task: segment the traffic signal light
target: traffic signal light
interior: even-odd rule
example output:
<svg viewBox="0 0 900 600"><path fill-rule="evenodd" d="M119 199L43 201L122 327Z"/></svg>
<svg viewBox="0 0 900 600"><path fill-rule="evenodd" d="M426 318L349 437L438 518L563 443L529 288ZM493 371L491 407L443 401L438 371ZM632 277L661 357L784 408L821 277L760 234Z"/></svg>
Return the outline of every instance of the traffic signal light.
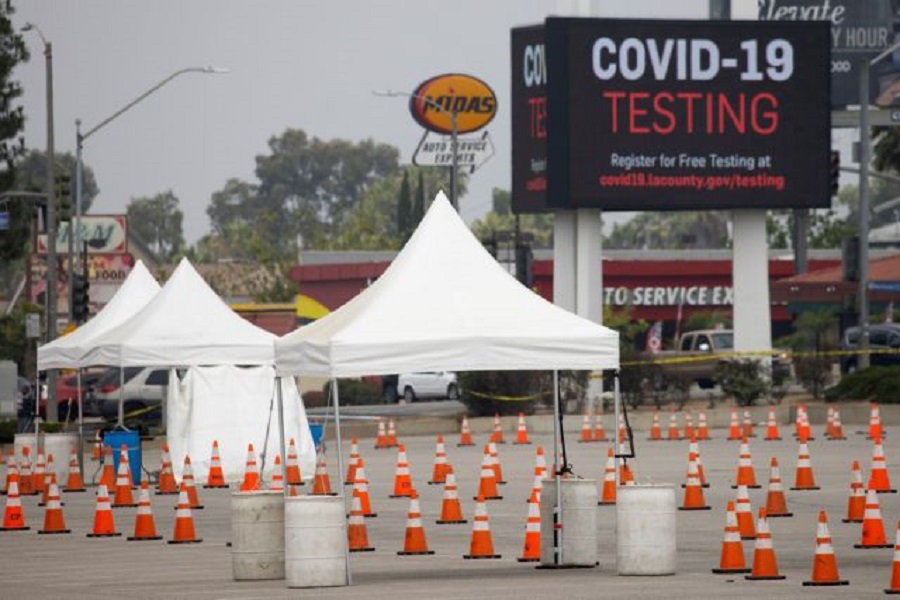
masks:
<svg viewBox="0 0 900 600"><path fill-rule="evenodd" d="M515 265L516 279L530 289L533 285L533 252L530 244L520 243L516 243L515 252Z"/></svg>
<svg viewBox="0 0 900 600"><path fill-rule="evenodd" d="M69 175L65 174L61 174L54 177L55 187L55 194L57 206L57 221L70 221L72 212L71 189L71 179Z"/></svg>
<svg viewBox="0 0 900 600"><path fill-rule="evenodd" d="M830 191L832 196L837 195L839 191L840 183L840 152L837 150L831 150L830 157Z"/></svg>
<svg viewBox="0 0 900 600"><path fill-rule="evenodd" d="M74 320L80 324L87 320L89 313L89 304L90 300L89 293L89 289L90 285L88 280L84 275L73 273L72 298L72 315Z"/></svg>

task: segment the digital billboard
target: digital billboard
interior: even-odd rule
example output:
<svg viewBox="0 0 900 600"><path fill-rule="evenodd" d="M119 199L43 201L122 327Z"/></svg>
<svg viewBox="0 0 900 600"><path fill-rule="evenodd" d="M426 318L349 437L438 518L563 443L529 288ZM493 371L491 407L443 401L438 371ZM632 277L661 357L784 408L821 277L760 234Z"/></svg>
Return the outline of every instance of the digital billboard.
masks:
<svg viewBox="0 0 900 600"><path fill-rule="evenodd" d="M547 110L547 75L543 25L511 29L511 75L512 183L511 190L512 210L516 213L533 213L547 210L546 198L547 180L547 130L546 126Z"/></svg>
<svg viewBox="0 0 900 600"><path fill-rule="evenodd" d="M546 205L562 209L589 207L615 211L761 208L817 208L830 206L829 172L830 134L829 25L823 22L684 21L547 18L543 29L546 72ZM521 98L513 96L513 110L521 109ZM514 180L518 177L514 157Z"/></svg>

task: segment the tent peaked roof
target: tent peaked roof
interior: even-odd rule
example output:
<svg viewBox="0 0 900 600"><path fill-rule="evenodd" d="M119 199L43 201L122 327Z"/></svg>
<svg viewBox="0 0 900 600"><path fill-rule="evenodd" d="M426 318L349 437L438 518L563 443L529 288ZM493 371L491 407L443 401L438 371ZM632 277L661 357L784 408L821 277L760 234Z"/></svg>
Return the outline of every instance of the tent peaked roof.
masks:
<svg viewBox="0 0 900 600"><path fill-rule="evenodd" d="M91 348L84 358L83 364L125 366L183 366L228 364L249 365L272 364L274 359L273 341L275 336L240 317L208 286L187 259L183 259L162 289L151 302L127 321L94 340Z"/></svg>
<svg viewBox="0 0 900 600"><path fill-rule="evenodd" d="M618 367L618 333L549 303L508 274L476 239L443 194L439 193L420 225L384 274L372 285L336 311L277 340L275 346L277 373L338 377L436 370L604 369Z"/></svg>
<svg viewBox="0 0 900 600"><path fill-rule="evenodd" d="M98 314L70 334L55 340L38 348L38 370L44 370L58 368L77 368L83 366L80 361L91 341L104 333L126 321L145 306L160 291L160 287L143 263L139 259L134 267L113 297Z"/></svg>

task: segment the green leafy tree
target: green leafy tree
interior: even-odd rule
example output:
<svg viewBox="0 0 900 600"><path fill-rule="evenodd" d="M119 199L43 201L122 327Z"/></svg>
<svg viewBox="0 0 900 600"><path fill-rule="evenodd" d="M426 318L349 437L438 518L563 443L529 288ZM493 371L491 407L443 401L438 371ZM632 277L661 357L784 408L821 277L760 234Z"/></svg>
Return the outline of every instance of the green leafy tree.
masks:
<svg viewBox="0 0 900 600"><path fill-rule="evenodd" d="M797 381L817 399L821 397L826 386L831 383L831 368L835 358L828 353L838 348L838 324L834 313L830 311L810 311L801 313L794 322L794 333L784 338L778 340L778 346L791 348L793 352L793 366Z"/></svg>
<svg viewBox="0 0 900 600"><path fill-rule="evenodd" d="M38 150L28 150L18 165L16 170L15 189L44 191L46 187L46 153ZM94 172L88 165L83 165L82 198L83 215L89 212L95 197L100 193ZM70 177L72 192L73 212L74 216L76 157L70 153L55 153L55 171L57 176L66 175Z"/></svg>
<svg viewBox="0 0 900 600"><path fill-rule="evenodd" d="M511 193L507 190L494 188L492 192L492 211L472 223L471 228L476 237L482 240L490 239L495 232L513 232L516 226L515 215L511 210ZM532 234L534 247L548 248L552 247L553 235L553 216L551 212L544 214L524 214L519 217L519 231Z"/></svg>
<svg viewBox="0 0 900 600"><path fill-rule="evenodd" d="M681 211L677 212L646 212L640 213L624 224L615 224L611 233L604 243L605 247L616 249L646 249L725 248L728 244L728 214L721 211Z"/></svg>
<svg viewBox="0 0 900 600"><path fill-rule="evenodd" d="M404 170L400 191L397 209L397 227L399 234L404 240L408 239L412 232L414 225L412 221L412 202L410 188L408 171Z"/></svg>
<svg viewBox="0 0 900 600"><path fill-rule="evenodd" d="M23 92L20 82L12 78L14 71L19 64L29 60L29 53L22 37L13 26L12 19L15 10L10 0L0 0L0 74L0 193L12 189L16 178L17 163L24 151L24 139L21 135L25 125L25 113L20 101ZM5 210L10 213L10 228L0 233L0 259L7 262L23 256L28 246L32 210L21 201L14 201L0 202L0 210Z"/></svg>
<svg viewBox="0 0 900 600"><path fill-rule="evenodd" d="M183 213L179 207L179 199L170 190L149 198L140 198L134 199L128 204L127 213L130 228L155 251L158 256L168 259L173 257L180 252L185 244L183 234Z"/></svg>
<svg viewBox="0 0 900 600"><path fill-rule="evenodd" d="M413 229L417 226L424 216L426 204L426 195L424 177L424 172L420 169L418 173L417 185L411 213L413 225Z"/></svg>
<svg viewBox="0 0 900 600"><path fill-rule="evenodd" d="M873 163L876 170L884 172L900 173L900 130L895 127L877 127L873 129Z"/></svg>

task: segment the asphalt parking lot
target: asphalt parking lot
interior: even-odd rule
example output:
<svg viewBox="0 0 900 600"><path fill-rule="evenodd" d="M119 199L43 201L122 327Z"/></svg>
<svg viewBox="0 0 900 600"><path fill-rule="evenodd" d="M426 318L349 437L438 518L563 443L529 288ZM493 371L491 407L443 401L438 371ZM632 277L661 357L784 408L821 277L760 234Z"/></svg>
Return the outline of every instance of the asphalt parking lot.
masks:
<svg viewBox="0 0 900 600"><path fill-rule="evenodd" d="M456 433L447 436L447 456L456 469L464 515L471 521L464 525L437 525L443 487L429 485L434 453L434 436L407 437L398 423L399 440L406 444L414 484L420 493L426 537L433 556L396 556L403 545L408 500L387 498L393 489L396 450L373 450L373 439L360 440L375 518L367 519L369 539L377 551L352 555L353 586L289 591L283 581L234 582L231 571L229 490L198 490L205 509L193 512L200 543L175 546L160 542L128 542L121 538L88 539L95 505L93 492L65 495L65 516L72 535L38 536L44 515L36 497L22 498L29 532L0 532L0 597L5 599L86 598L356 598L397 600L407 598L658 598L663 597L732 598L879 597L891 579L892 549L856 550L862 526L839 521L845 515L852 460L859 460L867 480L873 445L854 427L846 427L848 441L825 441L820 426L813 426L817 438L808 445L819 491L792 491L798 446L782 426L783 442L750 441L760 489L750 491L754 511L765 502L769 457L778 456L788 504L795 517L769 520L783 581L747 582L740 576L713 575L709 570L718 566L727 503L736 493L729 486L735 475L739 443L725 441L726 430L712 430L713 440L701 444L701 455L711 487L703 492L713 510L677 513L678 574L660 577L623 577L616 575L615 507L598 507L599 568L543 571L514 560L521 555L536 443L551 451L552 436L531 436L535 446L501 445L499 454L507 484L500 489L504 499L487 503L494 546L501 560L467 561L461 556L468 552L482 447L456 448ZM638 432L634 470L638 483L683 483L687 465L687 442L645 442L646 432ZM811 576L818 509L826 509L841 575L851 585L837 588L806 588L800 584ZM601 480L608 444L581 444L569 443L570 460L578 476ZM175 496L152 496L157 531L168 540L173 536ZM900 507L898 494L879 495L888 541L893 544ZM893 484L900 484L900 451L888 436L884 447ZM136 508L115 509L117 529L130 536ZM144 443L144 466L157 469L159 440ZM333 449L328 460L333 485L339 481ZM754 542L744 542L749 567ZM485 443L485 435L475 435L477 443Z"/></svg>

